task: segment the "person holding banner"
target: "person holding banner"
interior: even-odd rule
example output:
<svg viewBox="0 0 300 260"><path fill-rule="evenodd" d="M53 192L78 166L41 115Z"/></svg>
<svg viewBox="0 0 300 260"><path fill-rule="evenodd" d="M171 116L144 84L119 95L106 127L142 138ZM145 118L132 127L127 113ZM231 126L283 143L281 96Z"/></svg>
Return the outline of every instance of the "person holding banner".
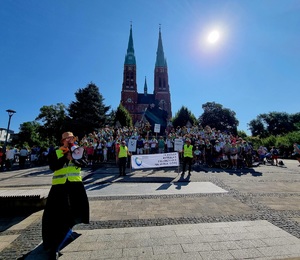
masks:
<svg viewBox="0 0 300 260"><path fill-rule="evenodd" d="M183 148L183 166L182 175L186 174L185 173L186 166L188 163L188 169L190 175L191 173L191 167L193 159L193 145L191 145L191 141L190 139L186 139L186 143Z"/></svg>
<svg viewBox="0 0 300 260"><path fill-rule="evenodd" d="M127 161L127 157L131 155L126 144L125 140L122 140L121 143L121 147L120 145L116 154L117 155L117 159L119 167L119 176L123 176L127 175L125 173Z"/></svg>

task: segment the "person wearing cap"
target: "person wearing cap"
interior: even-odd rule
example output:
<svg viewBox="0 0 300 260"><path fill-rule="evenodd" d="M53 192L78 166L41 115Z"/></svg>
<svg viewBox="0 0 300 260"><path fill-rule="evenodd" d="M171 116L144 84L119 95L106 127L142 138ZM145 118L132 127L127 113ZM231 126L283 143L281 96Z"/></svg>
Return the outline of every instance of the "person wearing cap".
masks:
<svg viewBox="0 0 300 260"><path fill-rule="evenodd" d="M191 141L190 139L186 139L186 143L183 148L183 164L182 175L186 174L185 173L186 166L188 163L188 169L190 175L191 173L191 167L193 159L193 145L191 145Z"/></svg>
<svg viewBox="0 0 300 260"><path fill-rule="evenodd" d="M119 167L119 176L123 176L127 175L125 173L127 161L127 157L131 155L129 151L128 150L128 146L127 148L125 140L122 140L121 143L120 147L118 148L117 155L117 160Z"/></svg>
<svg viewBox="0 0 300 260"><path fill-rule="evenodd" d="M66 132L62 134L61 147L54 150L49 158L49 162L51 161L50 167L54 172L52 180L52 185L47 200L42 220L42 235L44 248L49 251L50 257L54 257L58 254L63 242L67 237L72 235L72 227L77 224L82 223L89 224L89 203L80 172L81 168L75 164L75 160L73 160L71 152L75 146L75 138L72 132Z"/></svg>

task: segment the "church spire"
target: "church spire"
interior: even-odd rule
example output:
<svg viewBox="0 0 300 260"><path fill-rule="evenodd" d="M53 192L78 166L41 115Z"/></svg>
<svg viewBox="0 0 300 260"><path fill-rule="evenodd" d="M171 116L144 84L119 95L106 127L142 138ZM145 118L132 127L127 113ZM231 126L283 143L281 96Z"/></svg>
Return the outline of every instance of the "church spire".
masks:
<svg viewBox="0 0 300 260"><path fill-rule="evenodd" d="M161 33L161 25L159 25L159 35L157 51L155 67L167 67L167 63L165 58L164 55L162 40Z"/></svg>
<svg viewBox="0 0 300 260"><path fill-rule="evenodd" d="M132 23L131 21L130 28L130 32L128 44L127 53L125 57L125 61L124 64L131 65L136 65L136 61L134 53L134 48L132 32Z"/></svg>
<svg viewBox="0 0 300 260"><path fill-rule="evenodd" d="M147 93L147 88L146 75L145 77L144 90L144 94L146 97Z"/></svg>

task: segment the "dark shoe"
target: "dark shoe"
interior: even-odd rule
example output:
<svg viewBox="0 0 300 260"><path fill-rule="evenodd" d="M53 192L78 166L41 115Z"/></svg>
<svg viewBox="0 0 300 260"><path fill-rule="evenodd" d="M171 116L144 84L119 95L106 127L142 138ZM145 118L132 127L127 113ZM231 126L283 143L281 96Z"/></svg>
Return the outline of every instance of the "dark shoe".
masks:
<svg viewBox="0 0 300 260"><path fill-rule="evenodd" d="M47 259L51 260L55 260L59 259L60 255L61 256L63 255L59 252L51 251L49 253L49 258Z"/></svg>

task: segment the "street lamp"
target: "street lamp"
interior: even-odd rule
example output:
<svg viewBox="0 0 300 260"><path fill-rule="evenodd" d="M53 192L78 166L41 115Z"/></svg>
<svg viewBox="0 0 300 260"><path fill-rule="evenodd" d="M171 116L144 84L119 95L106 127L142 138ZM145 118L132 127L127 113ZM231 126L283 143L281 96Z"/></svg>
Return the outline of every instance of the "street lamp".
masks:
<svg viewBox="0 0 300 260"><path fill-rule="evenodd" d="M8 113L9 118L6 134L6 136L3 149L3 153L5 154L6 152L6 148L7 142L9 131L10 126L11 118L16 111L9 109L5 111Z"/></svg>

